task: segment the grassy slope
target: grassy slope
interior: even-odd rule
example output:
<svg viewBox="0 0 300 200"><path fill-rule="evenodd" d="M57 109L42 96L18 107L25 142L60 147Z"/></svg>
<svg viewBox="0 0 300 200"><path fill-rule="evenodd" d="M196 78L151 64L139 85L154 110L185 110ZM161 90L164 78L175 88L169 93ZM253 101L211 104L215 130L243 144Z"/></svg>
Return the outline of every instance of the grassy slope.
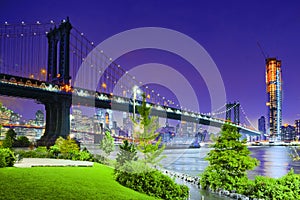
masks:
<svg viewBox="0 0 300 200"><path fill-rule="evenodd" d="M0 168L0 199L77 199L83 199L116 200L137 199L135 200L146 199L153 200L154 198L144 195L122 186L113 179L113 169L107 167L99 164L95 164L94 167L45 167L23 168Z"/></svg>

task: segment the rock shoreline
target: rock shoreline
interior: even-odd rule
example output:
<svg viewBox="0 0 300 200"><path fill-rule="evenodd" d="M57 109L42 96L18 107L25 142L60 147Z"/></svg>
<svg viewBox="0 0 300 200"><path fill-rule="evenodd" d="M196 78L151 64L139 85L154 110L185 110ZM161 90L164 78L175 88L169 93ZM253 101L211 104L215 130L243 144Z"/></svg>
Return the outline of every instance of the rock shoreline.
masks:
<svg viewBox="0 0 300 200"><path fill-rule="evenodd" d="M202 189L200 183L200 177L196 176L192 176L185 174L168 170L166 169L162 169L156 168L159 170L164 174L170 177L171 178L175 178L175 179L183 181L185 183L190 184L198 188L198 189ZM262 200L264 199L252 198L245 195L239 194L234 191L230 191L221 189L214 191L210 189L208 191L221 197L227 197L232 199L243 200ZM204 200L204 196L201 198Z"/></svg>

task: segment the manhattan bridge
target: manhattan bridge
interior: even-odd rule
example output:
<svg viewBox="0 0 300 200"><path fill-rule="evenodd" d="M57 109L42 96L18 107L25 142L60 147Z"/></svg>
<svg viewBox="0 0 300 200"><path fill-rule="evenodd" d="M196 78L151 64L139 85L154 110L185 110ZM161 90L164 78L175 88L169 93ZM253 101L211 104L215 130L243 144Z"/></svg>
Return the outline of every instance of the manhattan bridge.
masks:
<svg viewBox="0 0 300 200"><path fill-rule="evenodd" d="M220 127L227 122L237 127L240 133L257 136L261 133L253 128L243 109L239 103L228 103L216 110L209 113L194 112L175 104L173 100L165 98L157 91L144 84L125 70L120 63L116 63L104 50L100 49L66 19L58 24L53 21L46 23L39 22L14 24L6 23L0 26L0 95L19 98L32 99L45 106L46 116L45 132L42 139L46 140L56 136L66 137L70 132L70 112L72 106L79 105L125 112L135 114L136 108L142 101L136 99L133 89L138 85L139 89L146 95L147 106L152 106L151 115L164 118L184 121L216 127ZM240 110L246 121L242 124L240 120Z"/></svg>

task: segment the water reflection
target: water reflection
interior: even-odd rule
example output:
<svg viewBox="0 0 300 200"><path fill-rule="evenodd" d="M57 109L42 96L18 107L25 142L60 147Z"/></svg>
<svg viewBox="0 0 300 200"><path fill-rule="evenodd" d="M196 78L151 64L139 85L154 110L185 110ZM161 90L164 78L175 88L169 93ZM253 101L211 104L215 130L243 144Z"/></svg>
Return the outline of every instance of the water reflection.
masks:
<svg viewBox="0 0 300 200"><path fill-rule="evenodd" d="M250 155L260 160L260 165L252 171L248 172L249 178L253 179L256 175L260 175L272 177L280 177L284 175L292 168L294 168L295 173L300 174L300 161L294 162L290 156L290 147L278 146L270 146L266 147L249 147L250 151L253 153ZM202 148L198 149L167 149L162 153L167 157L161 161L162 166L165 168L176 172L188 174L193 176L197 176L202 173L208 164L208 163L205 159L207 153L212 149L208 148ZM191 199L199 199L201 195L205 195L205 199L224 199L224 197L219 197L216 195L207 193L206 191L200 190L200 191L195 187L190 187L191 193L192 195Z"/></svg>
<svg viewBox="0 0 300 200"><path fill-rule="evenodd" d="M290 155L290 147L278 146L266 146L264 147L249 147L252 156L256 158L260 161L260 165L253 170L249 172L249 177L252 178L256 175L260 175L272 177L280 177L284 175L292 168L294 168L295 173L300 174L300 161L293 161ZM202 148L198 149L169 149L165 150L163 154L167 157L162 160L161 164L167 169L174 171L191 175L196 176L202 173L208 164L208 162L204 159L211 148Z"/></svg>
<svg viewBox="0 0 300 200"><path fill-rule="evenodd" d="M272 177L276 178L281 177L287 173L292 168L294 168L295 173L300 173L300 165L299 161L293 161L291 157L290 156L290 147L278 146L271 146L269 147L250 147L251 152L253 153L250 155L260 160L260 166L256 167L254 171L249 172L249 177L254 179L255 175L258 175Z"/></svg>

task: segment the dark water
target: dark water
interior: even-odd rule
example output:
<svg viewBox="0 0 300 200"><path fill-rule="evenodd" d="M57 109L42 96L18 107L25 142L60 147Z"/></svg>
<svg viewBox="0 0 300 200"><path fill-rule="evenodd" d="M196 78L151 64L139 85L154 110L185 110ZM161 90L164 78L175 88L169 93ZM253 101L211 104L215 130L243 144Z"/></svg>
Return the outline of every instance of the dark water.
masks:
<svg viewBox="0 0 300 200"><path fill-rule="evenodd" d="M250 178L254 178L257 175L272 177L276 178L281 177L286 174L287 174L290 169L293 168L295 173L300 174L300 162L298 161L293 161L291 157L291 152L293 152L292 147L276 146L267 146L263 147L251 147L249 148L252 153L251 156L256 158L260 161L260 165L253 170L255 171L252 171L248 172Z"/></svg>
<svg viewBox="0 0 300 200"><path fill-rule="evenodd" d="M253 178L257 175L267 176L276 178L285 175L292 167L296 173L300 174L300 161L292 161L290 154L291 150L290 147L278 146L268 146L264 147L249 147L250 151L253 153L250 155L260 160L260 165L253 170L249 172L249 178ZM199 149L166 149L163 154L167 157L160 162L166 169L177 172L191 175L196 176L202 173L208 164L208 162L204 159L211 148L201 148ZM190 187L191 195L191 199L199 200L203 194L205 200L206 199L217 200L222 199L226 199L223 197L219 197L216 195L207 193L206 191L200 190L200 191L195 187Z"/></svg>

